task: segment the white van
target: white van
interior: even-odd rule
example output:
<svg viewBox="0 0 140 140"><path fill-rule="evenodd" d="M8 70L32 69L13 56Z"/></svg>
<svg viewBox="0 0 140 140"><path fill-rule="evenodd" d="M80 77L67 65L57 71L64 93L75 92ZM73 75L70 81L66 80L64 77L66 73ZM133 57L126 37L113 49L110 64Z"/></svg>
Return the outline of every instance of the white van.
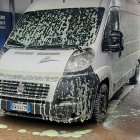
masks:
<svg viewBox="0 0 140 140"><path fill-rule="evenodd" d="M52 121L68 123L87 120L92 118L99 123L105 120L107 112L107 106L108 102L116 91L125 83L129 80L131 84L136 84L139 75L140 53L140 3L136 0L36 0L30 7L22 17L11 33L5 44L3 51L3 55L0 61L0 81L1 107L5 112L5 114L26 117L34 117Z"/></svg>

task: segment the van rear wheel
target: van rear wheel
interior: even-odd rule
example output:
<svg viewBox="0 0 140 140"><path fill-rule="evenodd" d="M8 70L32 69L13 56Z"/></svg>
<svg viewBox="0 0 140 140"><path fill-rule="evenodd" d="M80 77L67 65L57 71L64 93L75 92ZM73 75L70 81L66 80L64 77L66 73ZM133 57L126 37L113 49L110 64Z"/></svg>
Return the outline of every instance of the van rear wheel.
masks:
<svg viewBox="0 0 140 140"><path fill-rule="evenodd" d="M129 79L130 84L132 85L136 85L138 82L140 71L140 64L136 66L136 68L135 73L133 77Z"/></svg>
<svg viewBox="0 0 140 140"><path fill-rule="evenodd" d="M108 90L109 92L108 86L104 83L103 83L99 85L98 91L95 101L93 112L93 118L96 123L100 123L104 122L107 117L107 110L108 96Z"/></svg>

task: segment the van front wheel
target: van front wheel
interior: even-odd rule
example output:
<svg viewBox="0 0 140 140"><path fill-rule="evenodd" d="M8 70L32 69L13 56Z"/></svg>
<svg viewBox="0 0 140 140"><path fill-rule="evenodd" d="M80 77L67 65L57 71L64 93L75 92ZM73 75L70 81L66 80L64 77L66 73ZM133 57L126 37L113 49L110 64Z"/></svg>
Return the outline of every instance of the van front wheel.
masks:
<svg viewBox="0 0 140 140"><path fill-rule="evenodd" d="M130 84L132 85L136 85L138 82L140 71L140 64L138 65L137 65L134 76L133 77L129 79Z"/></svg>
<svg viewBox="0 0 140 140"><path fill-rule="evenodd" d="M98 91L95 101L93 112L93 118L96 123L100 123L104 122L107 117L107 108L108 98L108 94L109 90L107 85L104 83L103 83L99 85Z"/></svg>

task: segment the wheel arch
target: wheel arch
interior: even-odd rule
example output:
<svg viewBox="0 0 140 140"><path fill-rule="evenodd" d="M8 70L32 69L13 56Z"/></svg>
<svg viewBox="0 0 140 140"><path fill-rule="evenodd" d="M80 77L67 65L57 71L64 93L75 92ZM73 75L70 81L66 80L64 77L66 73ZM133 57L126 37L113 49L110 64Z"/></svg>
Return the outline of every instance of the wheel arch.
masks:
<svg viewBox="0 0 140 140"><path fill-rule="evenodd" d="M99 81L99 85L103 83L106 83L108 85L109 91L108 96L108 100L112 97L113 91L113 90L112 75L111 77L112 73L112 70L110 66L105 66L101 68L94 72L98 75Z"/></svg>

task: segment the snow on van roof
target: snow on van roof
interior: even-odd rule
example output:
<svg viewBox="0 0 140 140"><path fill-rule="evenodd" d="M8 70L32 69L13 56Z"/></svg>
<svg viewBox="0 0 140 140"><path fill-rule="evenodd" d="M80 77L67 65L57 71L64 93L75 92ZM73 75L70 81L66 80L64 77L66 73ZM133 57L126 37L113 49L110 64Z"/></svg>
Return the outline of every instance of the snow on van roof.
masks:
<svg viewBox="0 0 140 140"><path fill-rule="evenodd" d="M36 0L28 9L27 11L35 11L39 10L54 9L68 8L72 8L85 7L100 7L101 1L103 0Z"/></svg>

